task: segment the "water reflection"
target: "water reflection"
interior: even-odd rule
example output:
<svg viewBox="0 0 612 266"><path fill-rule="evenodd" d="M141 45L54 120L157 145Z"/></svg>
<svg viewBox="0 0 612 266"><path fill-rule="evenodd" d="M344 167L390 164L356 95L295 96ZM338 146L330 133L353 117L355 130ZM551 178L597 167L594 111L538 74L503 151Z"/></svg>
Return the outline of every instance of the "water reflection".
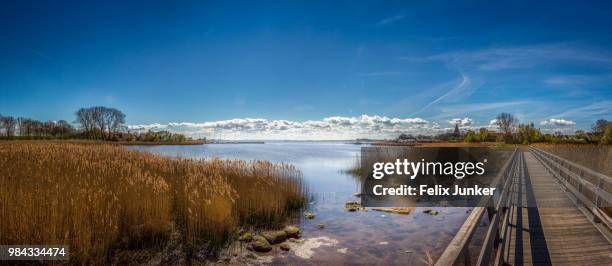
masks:
<svg viewBox="0 0 612 266"><path fill-rule="evenodd" d="M295 252L281 253L273 253L275 263L327 264L334 263L395 264L426 264L425 253L430 252L433 257L439 256L467 216L467 208L431 208L439 211L438 215L423 214L423 208L418 208L408 215L381 212L370 210L366 211L348 212L344 209L344 202L359 200L352 194L360 190L359 180L344 172L354 165L361 146L336 142L268 142L264 144L215 144L192 146L132 146L131 148L153 152L167 156L197 158L210 158L214 157L249 160L257 159L291 163L303 172L305 181L315 199L308 206L316 215L315 220L303 219L299 222L305 239L321 237L328 242L312 249L315 255L305 258ZM324 229L318 228L321 223L326 225Z"/></svg>

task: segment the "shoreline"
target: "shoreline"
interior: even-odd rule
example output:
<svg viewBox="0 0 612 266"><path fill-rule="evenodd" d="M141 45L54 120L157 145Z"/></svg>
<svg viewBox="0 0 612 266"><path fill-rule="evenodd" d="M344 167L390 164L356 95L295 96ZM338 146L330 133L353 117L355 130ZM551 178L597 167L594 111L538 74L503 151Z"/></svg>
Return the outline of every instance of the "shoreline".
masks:
<svg viewBox="0 0 612 266"><path fill-rule="evenodd" d="M101 140L79 139L0 139L0 142L54 142L63 143L86 144L99 144L122 145L124 146L139 145L145 146L150 145L200 145L209 144L211 143L204 140L197 140L177 142L159 142L137 141L111 141Z"/></svg>
<svg viewBox="0 0 612 266"><path fill-rule="evenodd" d="M154 142L134 141L120 141L116 142L110 141L103 141L101 142L108 143L112 143L120 145L128 146L135 145L144 145L142 146L149 145L199 145L210 144L209 142L203 141L193 141L173 142Z"/></svg>

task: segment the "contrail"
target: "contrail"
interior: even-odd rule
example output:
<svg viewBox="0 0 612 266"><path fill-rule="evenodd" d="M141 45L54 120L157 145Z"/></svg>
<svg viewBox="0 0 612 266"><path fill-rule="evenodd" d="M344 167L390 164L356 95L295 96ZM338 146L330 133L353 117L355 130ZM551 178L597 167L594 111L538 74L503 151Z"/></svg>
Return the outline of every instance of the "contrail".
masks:
<svg viewBox="0 0 612 266"><path fill-rule="evenodd" d="M456 86L447 92L428 104L418 111L412 114L413 115L419 114L420 113L428 108L433 105L442 100L449 95L453 93L455 93L462 90L466 88L471 84L471 80L470 79L467 75L463 74L462 75L462 81Z"/></svg>

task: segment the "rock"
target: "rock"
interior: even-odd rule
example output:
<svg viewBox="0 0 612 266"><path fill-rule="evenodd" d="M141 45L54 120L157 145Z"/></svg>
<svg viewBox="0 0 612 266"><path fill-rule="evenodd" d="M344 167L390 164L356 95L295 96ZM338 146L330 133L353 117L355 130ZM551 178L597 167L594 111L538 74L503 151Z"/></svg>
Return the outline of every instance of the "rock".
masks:
<svg viewBox="0 0 612 266"><path fill-rule="evenodd" d="M291 249L289 245L290 244L284 243L283 243L279 245L280 249L284 251L289 251Z"/></svg>
<svg viewBox="0 0 612 266"><path fill-rule="evenodd" d="M247 242L251 242L249 241L253 240L253 236L252 233L248 232L243 232L238 238L239 241Z"/></svg>
<svg viewBox="0 0 612 266"><path fill-rule="evenodd" d="M269 243L274 244L275 244L283 242L287 238L287 234L282 230L279 230L275 231L266 231L261 233L260 235L266 239Z"/></svg>
<svg viewBox="0 0 612 266"><path fill-rule="evenodd" d="M304 240L292 238L289 238L289 242L299 243L303 243L304 241Z"/></svg>
<svg viewBox="0 0 612 266"><path fill-rule="evenodd" d="M345 203L345 209L350 212L354 212L357 211L362 207L360 203L352 201L349 201Z"/></svg>
<svg viewBox="0 0 612 266"><path fill-rule="evenodd" d="M300 229L298 226L286 226L284 229L285 234L286 232L287 237L292 238L297 238L299 237Z"/></svg>
<svg viewBox="0 0 612 266"><path fill-rule="evenodd" d="M321 229L324 229L325 228L325 224L321 223L319 225L318 223L318 227Z"/></svg>
<svg viewBox="0 0 612 266"><path fill-rule="evenodd" d="M424 210L423 213L426 213L432 215L438 215L439 213L439 212L434 210L428 209L426 210Z"/></svg>
<svg viewBox="0 0 612 266"><path fill-rule="evenodd" d="M268 241L262 236L256 235L255 237L254 235L251 245L252 250L256 251L257 252L268 252L272 250L272 247Z"/></svg>
<svg viewBox="0 0 612 266"><path fill-rule="evenodd" d="M373 210L378 211L390 213L402 214L406 215L411 213L414 209L415 208L402 208L398 207L396 208L373 208Z"/></svg>
<svg viewBox="0 0 612 266"><path fill-rule="evenodd" d="M309 219L314 219L316 215L317 214L307 211L305 211L304 214L305 217Z"/></svg>

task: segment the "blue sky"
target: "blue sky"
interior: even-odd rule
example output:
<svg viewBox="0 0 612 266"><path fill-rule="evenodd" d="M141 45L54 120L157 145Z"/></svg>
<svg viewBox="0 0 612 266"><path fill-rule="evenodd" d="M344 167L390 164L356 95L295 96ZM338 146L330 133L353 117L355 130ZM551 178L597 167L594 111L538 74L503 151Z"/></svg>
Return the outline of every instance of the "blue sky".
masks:
<svg viewBox="0 0 612 266"><path fill-rule="evenodd" d="M43 120L73 119L75 110L82 106L105 105L123 110L133 128L164 128L196 135L231 138L340 138L393 135L399 132L436 133L459 123L466 128L488 126L497 113L504 111L517 115L521 122L532 122L548 131L570 131L589 127L598 118L612 119L612 4L604 2L585 3L534 1L504 3L443 1L283 1L174 1L4 1L0 10L0 114L31 117Z"/></svg>

